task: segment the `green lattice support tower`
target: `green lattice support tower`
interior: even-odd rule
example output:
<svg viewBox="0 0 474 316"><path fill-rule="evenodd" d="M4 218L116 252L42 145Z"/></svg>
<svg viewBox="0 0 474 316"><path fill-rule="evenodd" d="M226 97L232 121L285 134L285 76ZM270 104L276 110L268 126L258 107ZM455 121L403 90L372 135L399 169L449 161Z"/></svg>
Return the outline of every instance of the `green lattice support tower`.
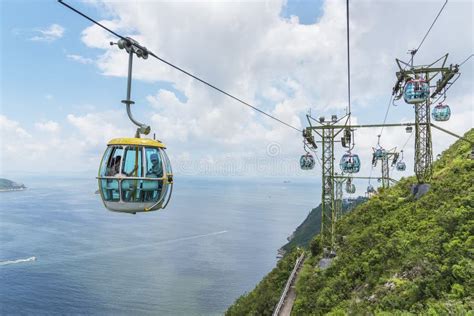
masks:
<svg viewBox="0 0 474 316"><path fill-rule="evenodd" d="M381 163L382 167L382 186L383 188L387 188L391 185L390 184L389 178L390 178L389 174L389 170L388 155L385 155L382 159Z"/></svg>
<svg viewBox="0 0 474 316"><path fill-rule="evenodd" d="M426 183L430 181L432 176L432 142L431 137L430 114L430 102L429 99L426 103L415 105L415 147L414 170L419 183Z"/></svg>
<svg viewBox="0 0 474 316"><path fill-rule="evenodd" d="M432 145L430 115L430 105L440 99L449 87L453 84L455 80L451 81L456 75L460 75L458 65L445 66L447 61L448 53L442 57L429 65L415 66L397 59L396 60L399 70L396 74L397 81L393 89L393 94L396 100L402 98L404 85L410 80L422 76L430 84L430 96L425 102L414 105L415 111L415 146L414 171L417 177L418 183L426 183L430 182L432 175L433 150ZM439 67L434 66L440 63Z"/></svg>
<svg viewBox="0 0 474 316"><path fill-rule="evenodd" d="M321 237L322 247L326 256L330 256L335 255L335 232L337 219L342 213L342 197L340 211L338 211L338 203L335 199L335 186L334 177L335 171L334 163L335 159L334 154L334 145L336 138L344 129L348 121L347 115L340 119L333 115L330 121L326 120L322 117L315 121L312 117L308 116L308 121L311 126L310 118L321 125L317 127L309 126L303 135L308 142L312 137L312 131L314 131L321 137L321 141L317 141L322 144L321 153L322 180L321 203ZM342 119L346 119L345 124L341 126L337 125Z"/></svg>
<svg viewBox="0 0 474 316"><path fill-rule="evenodd" d="M374 153L373 166L376 167L379 160L381 163L381 178L382 186L383 188L387 188L390 186L390 182L393 181L390 177L390 168L389 163L391 159L392 161L391 165L393 166L397 161L399 156L400 155L396 152L396 148L393 148L387 151L384 151L384 154L380 157L375 157L375 147L374 149Z"/></svg>
<svg viewBox="0 0 474 316"><path fill-rule="evenodd" d="M335 230L335 209L333 177L334 175L334 129L330 128L324 128L322 131L322 197L321 199L322 203L321 226L321 237L323 249L327 252L334 250L334 244L335 238L334 234Z"/></svg>

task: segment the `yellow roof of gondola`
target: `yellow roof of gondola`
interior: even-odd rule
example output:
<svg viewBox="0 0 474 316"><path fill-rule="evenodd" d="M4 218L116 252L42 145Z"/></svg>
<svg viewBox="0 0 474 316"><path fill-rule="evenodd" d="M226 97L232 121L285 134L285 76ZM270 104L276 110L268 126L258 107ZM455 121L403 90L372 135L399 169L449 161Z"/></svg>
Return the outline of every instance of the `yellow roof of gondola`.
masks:
<svg viewBox="0 0 474 316"><path fill-rule="evenodd" d="M150 147L167 148L164 144L159 141L151 139L145 138L116 138L109 141L107 145L129 145L146 146Z"/></svg>

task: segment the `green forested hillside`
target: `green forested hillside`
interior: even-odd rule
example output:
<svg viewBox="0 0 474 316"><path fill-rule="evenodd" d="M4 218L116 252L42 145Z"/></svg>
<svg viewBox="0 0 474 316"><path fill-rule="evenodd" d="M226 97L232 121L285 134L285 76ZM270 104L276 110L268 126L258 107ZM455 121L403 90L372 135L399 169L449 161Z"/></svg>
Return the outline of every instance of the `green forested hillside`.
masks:
<svg viewBox="0 0 474 316"><path fill-rule="evenodd" d="M301 254L301 250L295 249L287 254L278 262L276 267L266 276L260 282L251 292L241 296L236 301L227 311L225 315L233 315L237 316L244 315L272 315L273 310L279 300L281 294L290 275L298 256Z"/></svg>
<svg viewBox="0 0 474 316"><path fill-rule="evenodd" d="M435 162L433 178L429 192L416 201L410 193L411 185L417 181L414 177L405 178L392 188L384 190L346 215L338 224L338 243L337 256L330 267L321 271L317 266L320 256L318 247L313 247L313 253L305 262L297 283L297 297L292 313L296 315L319 315L323 314L338 315L412 315L422 314L431 315L473 315L474 305L474 160L470 159L471 147L467 142L458 141L452 146ZM265 302L276 293L281 284L272 282L267 276L254 291L240 298L228 311L229 315L261 314L271 314L271 305ZM275 268L272 274L290 273L292 267L282 265ZM474 142L474 129L465 135ZM267 292L259 288L264 281ZM262 313L262 307L266 304L267 309Z"/></svg>
<svg viewBox="0 0 474 316"><path fill-rule="evenodd" d="M287 252L296 247L302 247L307 248L309 245L313 237L320 231L321 223L321 204L316 208L312 209L305 220L299 225L293 233L290 241L281 248L283 250ZM344 200L343 205L343 213L345 213L356 206L366 201L366 197L360 197L360 196L348 202L347 200Z"/></svg>

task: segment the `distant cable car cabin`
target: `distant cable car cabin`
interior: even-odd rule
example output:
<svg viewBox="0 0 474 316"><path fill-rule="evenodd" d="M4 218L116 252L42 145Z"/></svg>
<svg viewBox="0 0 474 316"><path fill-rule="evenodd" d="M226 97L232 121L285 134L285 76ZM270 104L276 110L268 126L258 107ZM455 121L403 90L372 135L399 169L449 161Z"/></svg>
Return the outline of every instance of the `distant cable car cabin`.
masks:
<svg viewBox="0 0 474 316"><path fill-rule="evenodd" d="M396 170L399 171L404 171L406 170L406 166L405 162L401 161L400 161L396 163Z"/></svg>
<svg viewBox="0 0 474 316"><path fill-rule="evenodd" d="M358 173L360 169L360 160L358 155L357 154L353 154L348 152L348 153L344 154L341 159L340 162L340 166L341 170L345 173Z"/></svg>
<svg viewBox="0 0 474 316"><path fill-rule="evenodd" d="M356 188L354 184L353 183L348 181L345 188L347 193L352 194L356 192Z"/></svg>
<svg viewBox="0 0 474 316"><path fill-rule="evenodd" d="M314 157L309 153L305 153L307 154L302 155L300 159L300 166L302 170L311 170L314 168L315 162Z"/></svg>
<svg viewBox="0 0 474 316"><path fill-rule="evenodd" d="M367 188L367 193L374 193L375 191L374 187L373 186L369 184Z"/></svg>
<svg viewBox="0 0 474 316"><path fill-rule="evenodd" d="M98 179L100 195L106 208L113 211L131 213L151 211L165 207L170 200L173 183L173 175L170 162L165 151L165 145L158 141L144 138L117 138L110 141L101 162Z"/></svg>
<svg viewBox="0 0 474 316"><path fill-rule="evenodd" d="M449 105L440 103L433 108L432 112L432 116L433 120L438 121L445 121L449 120L451 113L451 111Z"/></svg>
<svg viewBox="0 0 474 316"><path fill-rule="evenodd" d="M386 154L386 153L385 149L381 148L377 148L377 150L376 148L373 154L374 158L375 159L382 159Z"/></svg>
<svg viewBox="0 0 474 316"><path fill-rule="evenodd" d="M405 102L411 104L415 104L423 102L428 99L430 94L430 90L429 83L421 78L416 79L412 79L408 81L405 85L403 94Z"/></svg>
<svg viewBox="0 0 474 316"><path fill-rule="evenodd" d="M404 157L404 153L402 149L401 152L401 159L397 162L395 159L394 162L396 162L396 170L399 171L405 171L406 169L406 165L404 161L403 162ZM397 157L398 159L398 156Z"/></svg>
<svg viewBox="0 0 474 316"><path fill-rule="evenodd" d="M384 158L382 157L386 156L386 153L385 149L381 148L379 148L375 150L375 153L374 153L377 158Z"/></svg>

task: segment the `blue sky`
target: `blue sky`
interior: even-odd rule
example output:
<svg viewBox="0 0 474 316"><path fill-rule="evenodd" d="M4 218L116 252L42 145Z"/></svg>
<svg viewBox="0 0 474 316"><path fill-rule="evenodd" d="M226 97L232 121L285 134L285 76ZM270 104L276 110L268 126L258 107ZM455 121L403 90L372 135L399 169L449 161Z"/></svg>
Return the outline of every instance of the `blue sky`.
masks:
<svg viewBox="0 0 474 316"><path fill-rule="evenodd" d="M9 80L2 80L2 104L2 112L13 119L20 120L26 124L32 124L39 119L61 120L70 109L78 110L85 105L100 105L107 109L112 108L114 98L120 98L120 94L117 88L122 79L104 77L91 65L83 65L67 59L67 54L79 54L87 56L94 56L99 53L93 49L86 48L80 41L80 33L86 24L83 20L67 11L55 1L2 1L2 43L8 43L7 49L2 49L2 73L7 76ZM32 41L28 40L39 33L34 30L47 27L53 23L61 25L65 28L64 36L59 40L51 42ZM92 14L97 15L97 10L89 10L86 5L84 9Z"/></svg>
<svg viewBox="0 0 474 316"><path fill-rule="evenodd" d="M295 1L283 2L226 2L222 4L203 2L134 2L68 1L74 6L96 18L114 23L118 30L128 36L128 30L156 53L300 128L306 126L304 116L310 107L314 115L343 114L346 101L345 28L345 1ZM123 53L107 46L103 33L85 20L54 1L1 1L2 48L1 57L1 114L4 119L3 144L0 173L43 170L37 164L64 174L71 168L93 174L108 137L134 133L126 118L120 100L124 99L126 83ZM263 168L263 175L283 174L316 176L320 171L303 174L293 168L302 150L301 136L265 118L158 63L150 59L135 62L132 98L138 103L133 110L136 117L152 125L169 147L170 157L178 164L193 161L216 167L230 159L241 166L260 159L270 166L284 165L283 170L271 171L273 167ZM354 121L365 123L382 122L395 78L395 57L407 58L406 51L417 45L442 3L435 2L408 4L395 1L377 2L365 1L351 3L351 45ZM421 64L430 61L450 51L450 62L459 62L472 52L472 3L451 1L417 56ZM472 126L472 63L466 63L461 78L451 90L448 99L454 101L453 113L462 119L444 126L461 133ZM356 136L364 159L368 160L378 131L360 131ZM403 104L390 108L389 122L414 120L411 106ZM400 146L408 137L403 131L387 130L381 138L387 147ZM54 24L63 29L61 36L43 40L30 40L46 33ZM439 152L451 142L452 138L436 134L435 152ZM279 145L279 156L268 158L268 148L273 144ZM437 40L454 33L460 34L441 47ZM50 150L69 153L60 159L51 156ZM427 12L423 17L415 16L415 5ZM406 160L411 161L411 149L407 148ZM401 29L399 16L403 13L405 20ZM258 173L254 167L249 167L248 174ZM451 23L455 15L460 23ZM371 167L364 167L363 172L368 173Z"/></svg>

